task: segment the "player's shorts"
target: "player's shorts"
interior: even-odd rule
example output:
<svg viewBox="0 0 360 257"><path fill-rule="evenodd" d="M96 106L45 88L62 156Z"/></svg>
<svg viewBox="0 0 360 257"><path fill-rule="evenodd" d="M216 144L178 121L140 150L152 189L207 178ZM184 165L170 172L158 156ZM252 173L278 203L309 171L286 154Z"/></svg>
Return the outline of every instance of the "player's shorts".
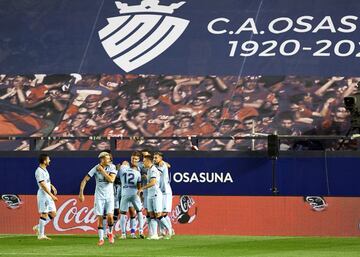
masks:
<svg viewBox="0 0 360 257"><path fill-rule="evenodd" d="M172 194L163 194L162 197L162 212L166 212L169 213L172 211Z"/></svg>
<svg viewBox="0 0 360 257"><path fill-rule="evenodd" d="M157 194L156 196L152 196L147 198L147 210L150 212L161 213L163 208L162 207L162 194Z"/></svg>
<svg viewBox="0 0 360 257"><path fill-rule="evenodd" d="M115 198L111 197L108 199L96 199L95 197L94 204L94 212L96 216L107 214L113 214L114 210L114 199Z"/></svg>
<svg viewBox="0 0 360 257"><path fill-rule="evenodd" d="M147 190L144 190L143 193L143 205L146 210L147 208Z"/></svg>
<svg viewBox="0 0 360 257"><path fill-rule="evenodd" d="M114 188L114 207L115 209L119 209L120 208L121 196L121 185L115 185Z"/></svg>
<svg viewBox="0 0 360 257"><path fill-rule="evenodd" d="M38 209L39 213L43 213L56 212L56 208L55 203L50 197L41 195L37 195L37 201Z"/></svg>
<svg viewBox="0 0 360 257"><path fill-rule="evenodd" d="M129 208L130 207L134 207L137 212L138 210L138 212L142 210L142 204L139 196L137 195L123 195L121 198L120 207L120 211L123 212L127 212Z"/></svg>

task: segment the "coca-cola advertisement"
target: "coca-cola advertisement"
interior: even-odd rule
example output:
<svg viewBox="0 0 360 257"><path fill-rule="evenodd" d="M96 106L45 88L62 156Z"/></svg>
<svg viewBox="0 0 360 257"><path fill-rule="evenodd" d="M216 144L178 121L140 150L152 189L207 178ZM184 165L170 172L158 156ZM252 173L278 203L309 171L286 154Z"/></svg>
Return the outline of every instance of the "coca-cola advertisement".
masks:
<svg viewBox="0 0 360 257"><path fill-rule="evenodd" d="M204 196L181 195L173 197L173 208L170 214L176 234L199 235L270 235L297 236L360 236L359 222L360 218L360 199L348 197L326 197L326 210L320 211L314 211L304 199L304 197L284 197L278 196L274 197ZM77 195L59 196L57 203L57 215L47 227L47 234L97 234L96 219L93 208L93 196L86 196L83 204L79 201ZM35 195L16 195L8 194L2 198L0 208L0 234L33 234L32 228L38 221L39 217ZM120 228L118 222L115 226L115 232L120 234Z"/></svg>

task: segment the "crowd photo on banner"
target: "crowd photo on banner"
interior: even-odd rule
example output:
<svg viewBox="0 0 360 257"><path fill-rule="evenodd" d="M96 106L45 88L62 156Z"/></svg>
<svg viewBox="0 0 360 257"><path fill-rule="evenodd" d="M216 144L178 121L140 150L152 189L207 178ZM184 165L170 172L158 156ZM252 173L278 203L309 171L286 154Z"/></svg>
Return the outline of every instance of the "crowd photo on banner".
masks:
<svg viewBox="0 0 360 257"><path fill-rule="evenodd" d="M206 138L198 141L198 150L209 151L267 150L267 141L263 139L250 140L235 138L243 136L264 136L272 134L295 136L302 135L345 135L350 127L350 114L344 107L343 98L352 94L358 89L359 77L274 76L203 76L159 75L64 74L0 75L0 132L2 136L17 137L52 137L52 140L37 140L36 150L104 150L110 148L110 140L92 140L88 137L97 136L111 138L116 136L116 150L136 150L145 148L165 151L190 150L193 146L187 137L198 136ZM335 150L339 144L339 140L312 140L304 141L287 139L281 141L280 150ZM29 150L29 140L0 140L0 150ZM342 149L357 149L356 142L346 141ZM66 139L56 139L56 137L71 137ZM132 137L137 139L120 139Z"/></svg>

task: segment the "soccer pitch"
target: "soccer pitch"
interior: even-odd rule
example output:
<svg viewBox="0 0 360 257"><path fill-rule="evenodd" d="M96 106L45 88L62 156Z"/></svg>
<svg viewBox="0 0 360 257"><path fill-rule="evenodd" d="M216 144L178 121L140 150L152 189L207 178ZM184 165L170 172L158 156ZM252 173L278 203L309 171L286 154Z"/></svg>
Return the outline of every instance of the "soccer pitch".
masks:
<svg viewBox="0 0 360 257"><path fill-rule="evenodd" d="M51 241L38 241L35 236L21 235L0 235L0 256L54 256L58 257L77 256L95 256L99 257L104 256L116 256L139 257L148 256L173 257L221 256L222 257L230 256L275 257L296 257L300 256L319 257L339 256L354 257L360 256L360 238L336 238L314 237L256 237L234 236L188 236L176 235L172 240L144 240L138 239L116 240L114 245L110 245L107 241L103 247L96 246L97 240L96 236L53 236Z"/></svg>

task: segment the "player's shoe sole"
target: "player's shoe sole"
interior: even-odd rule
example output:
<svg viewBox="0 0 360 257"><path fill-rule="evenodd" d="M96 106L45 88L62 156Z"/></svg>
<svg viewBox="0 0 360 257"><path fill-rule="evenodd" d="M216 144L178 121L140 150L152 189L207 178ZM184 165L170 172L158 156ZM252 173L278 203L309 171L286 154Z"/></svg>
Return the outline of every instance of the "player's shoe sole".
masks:
<svg viewBox="0 0 360 257"><path fill-rule="evenodd" d="M51 240L51 238L50 238L45 235L43 236L38 236L38 238L36 239L41 240Z"/></svg>
<svg viewBox="0 0 360 257"><path fill-rule="evenodd" d="M97 246L101 246L104 245L104 240L99 240L97 244Z"/></svg>
<svg viewBox="0 0 360 257"><path fill-rule="evenodd" d="M151 240L158 240L162 239L162 236L158 237L160 236L154 235L156 236L151 236L146 239Z"/></svg>

